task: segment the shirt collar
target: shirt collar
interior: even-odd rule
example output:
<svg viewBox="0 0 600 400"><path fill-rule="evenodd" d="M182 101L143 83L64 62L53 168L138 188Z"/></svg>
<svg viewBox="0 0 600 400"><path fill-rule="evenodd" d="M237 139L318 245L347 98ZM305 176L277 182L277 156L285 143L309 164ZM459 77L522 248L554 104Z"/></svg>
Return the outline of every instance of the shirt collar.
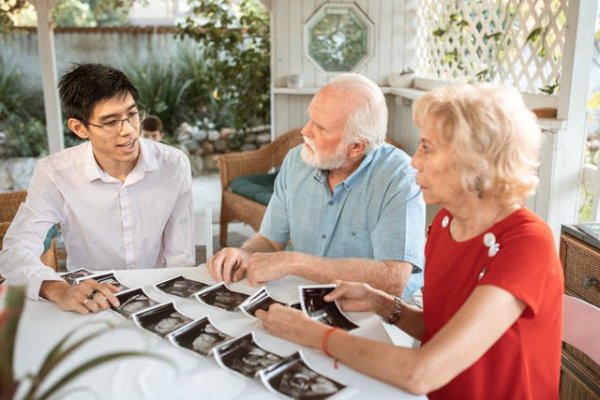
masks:
<svg viewBox="0 0 600 400"><path fill-rule="evenodd" d="M136 165L126 178L125 184L131 184L140 180L144 177L146 172L154 171L158 169L158 163L155 152L152 151L149 144L146 139L139 137L140 154ZM106 181L112 181L116 179L106 173L98 164L94 156L91 143L89 141L85 144L84 169L86 177L90 182L99 179Z"/></svg>
<svg viewBox="0 0 600 400"><path fill-rule="evenodd" d="M375 150L370 152L365 156L356 170L341 183L346 189L350 189L351 187L367 168L371 162L375 159L377 154L379 154L379 150ZM322 183L325 182L329 171L327 170L316 169L314 177L316 180Z"/></svg>

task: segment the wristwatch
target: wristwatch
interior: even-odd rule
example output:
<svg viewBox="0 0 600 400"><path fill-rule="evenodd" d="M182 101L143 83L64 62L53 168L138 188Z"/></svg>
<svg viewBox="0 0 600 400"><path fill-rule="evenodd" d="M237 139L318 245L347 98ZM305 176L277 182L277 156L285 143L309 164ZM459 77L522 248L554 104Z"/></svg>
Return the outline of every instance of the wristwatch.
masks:
<svg viewBox="0 0 600 400"><path fill-rule="evenodd" d="M394 296L394 307L392 311L386 319L386 322L390 324L395 325L400 319L402 312L402 302L400 298L401 297L396 296L395 298Z"/></svg>

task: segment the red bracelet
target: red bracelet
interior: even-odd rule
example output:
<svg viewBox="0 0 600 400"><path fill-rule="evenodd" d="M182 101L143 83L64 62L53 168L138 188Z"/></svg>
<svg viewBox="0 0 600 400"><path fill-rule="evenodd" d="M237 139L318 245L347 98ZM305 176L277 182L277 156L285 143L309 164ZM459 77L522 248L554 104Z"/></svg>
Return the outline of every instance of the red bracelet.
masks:
<svg viewBox="0 0 600 400"><path fill-rule="evenodd" d="M322 340L322 351L328 356L334 358L334 368L337 369L338 367L338 360L329 352L328 347L328 340L330 335L334 332L340 329L337 327L330 327L324 334Z"/></svg>

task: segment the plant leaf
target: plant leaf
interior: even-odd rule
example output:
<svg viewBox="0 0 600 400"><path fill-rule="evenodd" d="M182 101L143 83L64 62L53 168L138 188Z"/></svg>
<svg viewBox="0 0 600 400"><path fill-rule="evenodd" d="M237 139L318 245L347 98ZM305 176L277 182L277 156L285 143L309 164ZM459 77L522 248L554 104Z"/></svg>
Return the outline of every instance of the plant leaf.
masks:
<svg viewBox="0 0 600 400"><path fill-rule="evenodd" d="M432 35L435 37L442 37L446 32L447 31L441 28L438 28L432 32Z"/></svg>
<svg viewBox="0 0 600 400"><path fill-rule="evenodd" d="M525 42L526 43L528 42L537 43L538 40L539 42L540 37L544 30L542 27L537 27L539 28L534 29L528 36Z"/></svg>
<svg viewBox="0 0 600 400"><path fill-rule="evenodd" d="M126 351L122 352L116 352L103 355L94 358L79 365L66 374L58 381L42 394L35 397L38 400L45 400L55 393L55 392L78 376L102 364L122 358L129 357L150 357L155 358L158 360L164 361L172 365L172 362L168 359L160 355L135 351Z"/></svg>

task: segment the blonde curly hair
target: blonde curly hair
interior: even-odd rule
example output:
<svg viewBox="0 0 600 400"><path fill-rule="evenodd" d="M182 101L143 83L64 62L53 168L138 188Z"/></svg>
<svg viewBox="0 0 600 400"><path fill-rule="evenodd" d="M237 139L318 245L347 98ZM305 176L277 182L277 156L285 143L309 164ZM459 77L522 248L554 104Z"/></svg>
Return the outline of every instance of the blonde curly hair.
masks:
<svg viewBox="0 0 600 400"><path fill-rule="evenodd" d="M445 144L451 147L456 156L456 166L462 178L462 187L465 191L477 193L479 197L490 196L507 203L523 203L527 197L533 194L538 183L537 170L539 163L539 150L541 139L541 132L534 114L526 107L520 92L511 86L490 84L446 86L430 91L415 102L412 115L416 125L420 129L427 125L436 130L441 136Z"/></svg>

